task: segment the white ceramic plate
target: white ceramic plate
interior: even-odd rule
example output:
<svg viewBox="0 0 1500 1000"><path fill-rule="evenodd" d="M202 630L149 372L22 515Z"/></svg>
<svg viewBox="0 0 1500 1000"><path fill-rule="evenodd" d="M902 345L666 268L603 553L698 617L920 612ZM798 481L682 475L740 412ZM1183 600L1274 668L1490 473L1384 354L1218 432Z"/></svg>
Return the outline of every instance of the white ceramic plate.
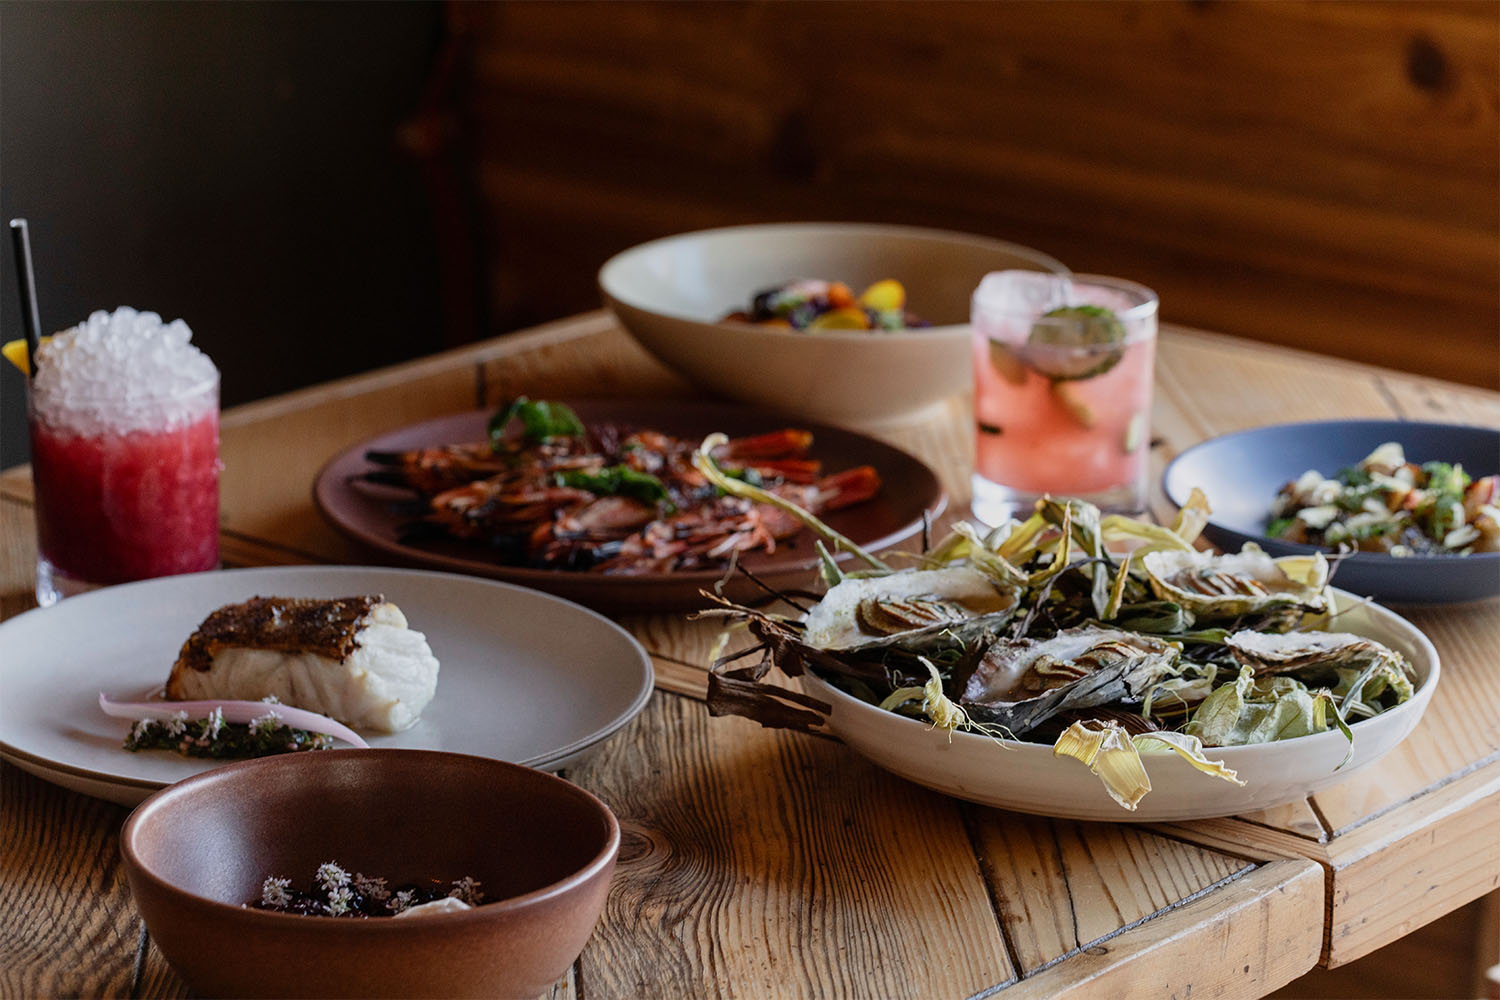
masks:
<svg viewBox="0 0 1500 1000"><path fill-rule="evenodd" d="M1349 745L1337 731L1263 745L1208 749L1208 759L1222 760L1247 783L1242 787L1196 771L1173 754L1142 756L1153 787L1133 813L1113 802L1099 779L1076 759L1054 757L1051 746L993 739L972 733L945 733L920 721L878 709L809 674L805 691L834 705L828 727L854 749L887 770L932 789L967 800L1015 811L1070 819L1147 822L1173 821L1242 814L1299 799L1372 765L1404 739L1418 723L1434 692L1440 673L1438 655L1428 639L1404 618L1374 604L1351 609L1337 619L1334 630L1366 635L1403 653L1416 670L1416 691L1410 700L1376 717L1355 724L1353 754L1348 763L1336 770ZM1358 599L1334 589L1339 607L1348 607Z"/></svg>
<svg viewBox="0 0 1500 1000"><path fill-rule="evenodd" d="M381 592L402 609L411 627L424 633L441 665L437 693L415 727L394 735L365 734L372 747L405 747L472 754L552 770L563 767L624 726L642 710L652 690L653 676L648 656L631 635L606 618L570 602L513 585L454 574L414 570L356 567L275 567L185 575L108 588L21 615L0 624L0 756L51 783L123 804L135 804L158 788L221 764L161 751L133 753L120 748L130 723L103 715L96 704L99 692L132 700L162 687L183 641L213 609L254 596L332 597Z"/></svg>

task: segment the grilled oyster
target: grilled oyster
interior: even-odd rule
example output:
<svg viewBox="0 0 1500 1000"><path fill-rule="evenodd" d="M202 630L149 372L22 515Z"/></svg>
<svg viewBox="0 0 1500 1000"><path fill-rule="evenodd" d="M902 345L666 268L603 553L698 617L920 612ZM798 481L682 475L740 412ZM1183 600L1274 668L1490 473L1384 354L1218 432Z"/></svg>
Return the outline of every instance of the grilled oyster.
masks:
<svg viewBox="0 0 1500 1000"><path fill-rule="evenodd" d="M960 704L971 718L1004 727L1019 736L1063 709L1085 708L1120 701L1139 701L1156 682L1179 673L1179 647L1154 637L1088 626L1061 632L1049 639L996 642L986 651L965 683Z"/></svg>
<svg viewBox="0 0 1500 1000"><path fill-rule="evenodd" d="M1174 602L1202 619L1284 611L1322 612L1328 606L1325 591L1330 569L1322 554L1274 559L1253 543L1246 543L1240 553L1223 555L1194 551L1152 551L1140 560L1152 591L1161 599Z"/></svg>
<svg viewBox="0 0 1500 1000"><path fill-rule="evenodd" d="M805 617L802 642L817 649L849 651L923 637L929 634L961 627L959 631L972 631L974 627L999 628L1015 611L1019 590L1000 586L978 570L962 566L931 570L904 571L871 578L848 578L831 588Z"/></svg>
<svg viewBox="0 0 1500 1000"><path fill-rule="evenodd" d="M1227 636L1224 642L1240 664L1251 669L1256 677L1271 675L1290 675L1307 684L1331 689L1344 716L1368 717L1378 713L1377 700L1388 703L1386 707L1403 702L1413 695L1412 672L1403 655L1374 640L1348 633L1300 632L1273 635L1245 629Z"/></svg>

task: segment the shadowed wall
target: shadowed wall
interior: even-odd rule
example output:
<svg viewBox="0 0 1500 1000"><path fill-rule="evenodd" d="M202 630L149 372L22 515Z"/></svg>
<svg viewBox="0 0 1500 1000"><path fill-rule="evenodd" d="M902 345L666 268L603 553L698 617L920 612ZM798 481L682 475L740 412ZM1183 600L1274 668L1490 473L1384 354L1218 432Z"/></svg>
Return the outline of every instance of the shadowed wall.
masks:
<svg viewBox="0 0 1500 1000"><path fill-rule="evenodd" d="M594 272L607 255L650 237L702 227L755 221L848 219L917 223L982 233L1038 247L1078 270L1130 276L1159 290L1165 319L1484 385L1500 385L1500 9L1493 3L1275 2L512 4L450 7L472 66L464 106L476 133L492 302L507 327L595 304Z"/></svg>
<svg viewBox="0 0 1500 1000"><path fill-rule="evenodd" d="M185 319L223 373L223 399L230 404L434 351L443 345L431 203L419 161L401 147L400 125L415 112L441 38L443 9L434 4L258 3L44 3L0 3L0 212L30 219L44 334L78 323L93 310L126 304ZM20 374L0 363L0 466L25 460L24 389ZM8 231L0 274L0 331L7 340L22 334Z"/></svg>

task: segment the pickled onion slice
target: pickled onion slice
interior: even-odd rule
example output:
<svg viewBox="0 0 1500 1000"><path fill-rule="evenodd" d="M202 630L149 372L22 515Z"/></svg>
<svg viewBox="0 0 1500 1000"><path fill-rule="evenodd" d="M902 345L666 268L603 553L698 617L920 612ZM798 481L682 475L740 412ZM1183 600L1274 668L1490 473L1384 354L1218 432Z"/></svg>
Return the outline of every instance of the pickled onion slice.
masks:
<svg viewBox="0 0 1500 1000"><path fill-rule="evenodd" d="M184 711L189 718L205 718L216 708L220 709L225 722L247 724L272 712L281 723L290 727L332 736L357 748L369 749L368 743L354 731L333 719L310 711L279 703L260 701L220 700L141 702L121 702L112 700L101 692L99 696L99 706L104 713L113 717L133 719L147 718L169 720Z"/></svg>

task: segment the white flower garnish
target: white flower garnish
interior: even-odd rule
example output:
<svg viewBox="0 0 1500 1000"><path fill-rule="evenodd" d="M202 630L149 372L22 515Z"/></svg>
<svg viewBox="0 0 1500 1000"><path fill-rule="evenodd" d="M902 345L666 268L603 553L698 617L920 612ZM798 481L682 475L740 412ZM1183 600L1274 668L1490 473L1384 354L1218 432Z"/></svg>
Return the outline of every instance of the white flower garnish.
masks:
<svg viewBox="0 0 1500 1000"><path fill-rule="evenodd" d="M261 900L262 904L273 907L279 907L287 905L290 901L290 895L288 891L290 884L290 878L279 878L274 876L266 878L262 885Z"/></svg>
<svg viewBox="0 0 1500 1000"><path fill-rule="evenodd" d="M344 885L329 891L329 901L326 908L328 913L334 917L349 912L353 898L353 891Z"/></svg>
<svg viewBox="0 0 1500 1000"><path fill-rule="evenodd" d="M391 897L387 903L387 909L396 913L400 913L412 906L414 901L414 893L410 890L401 890Z"/></svg>
<svg viewBox="0 0 1500 1000"><path fill-rule="evenodd" d="M216 706L209 715L205 722L205 733L209 739L214 739L218 737L225 724L221 707Z"/></svg>
<svg viewBox="0 0 1500 1000"><path fill-rule="evenodd" d="M263 715L253 718L248 725L250 735L259 735L270 732L279 726L280 722L279 716L272 710Z"/></svg>
<svg viewBox="0 0 1500 1000"><path fill-rule="evenodd" d="M384 902L390 897L386 878L371 878L360 873L356 873L353 880L353 885L356 891L370 899L377 902Z"/></svg>
<svg viewBox="0 0 1500 1000"><path fill-rule="evenodd" d="M181 736L185 731L188 718L188 713L183 710L179 710L172 715L170 719L166 720L165 726L167 733L171 736Z"/></svg>
<svg viewBox="0 0 1500 1000"><path fill-rule="evenodd" d="M465 876L453 883L454 889L447 895L452 898L456 898L472 906L479 904L483 898L483 893L479 890L482 883L469 876Z"/></svg>
<svg viewBox="0 0 1500 1000"><path fill-rule="evenodd" d="M316 881L319 886L330 893L334 890L348 886L351 875L332 860L319 866L316 873Z"/></svg>
<svg viewBox="0 0 1500 1000"><path fill-rule="evenodd" d="M157 725L157 720L151 719L140 719L133 723L130 734L130 741L137 741L142 740L148 737Z"/></svg>

